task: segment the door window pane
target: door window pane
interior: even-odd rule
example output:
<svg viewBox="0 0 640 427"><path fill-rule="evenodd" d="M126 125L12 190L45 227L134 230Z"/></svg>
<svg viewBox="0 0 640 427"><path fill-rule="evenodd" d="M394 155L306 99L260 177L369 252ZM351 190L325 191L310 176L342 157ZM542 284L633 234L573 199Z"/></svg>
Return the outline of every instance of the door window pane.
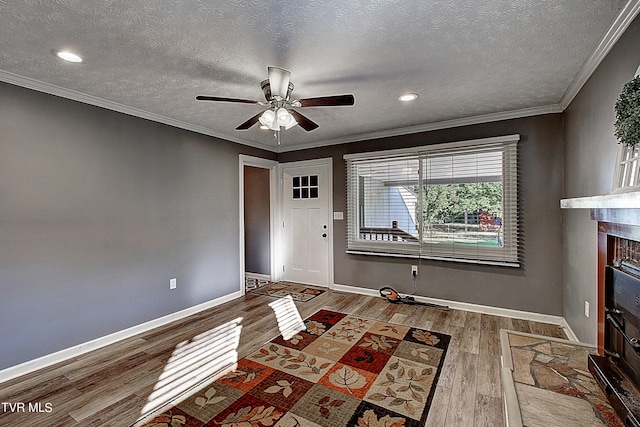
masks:
<svg viewBox="0 0 640 427"><path fill-rule="evenodd" d="M304 176L299 176L293 177L292 182L292 199L317 199L319 196L319 184L318 175L308 175Z"/></svg>

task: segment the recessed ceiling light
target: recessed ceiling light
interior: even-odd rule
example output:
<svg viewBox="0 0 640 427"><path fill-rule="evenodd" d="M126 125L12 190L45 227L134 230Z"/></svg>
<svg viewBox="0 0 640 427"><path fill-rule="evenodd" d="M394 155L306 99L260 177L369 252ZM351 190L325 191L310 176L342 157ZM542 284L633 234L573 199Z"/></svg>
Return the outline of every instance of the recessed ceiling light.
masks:
<svg viewBox="0 0 640 427"><path fill-rule="evenodd" d="M56 51L56 56L57 56L62 59L69 62L79 63L83 61L83 59L78 55L72 52L66 50Z"/></svg>
<svg viewBox="0 0 640 427"><path fill-rule="evenodd" d="M410 94L401 95L398 99L401 101L406 102L414 100L418 98L418 95L414 93L408 93Z"/></svg>

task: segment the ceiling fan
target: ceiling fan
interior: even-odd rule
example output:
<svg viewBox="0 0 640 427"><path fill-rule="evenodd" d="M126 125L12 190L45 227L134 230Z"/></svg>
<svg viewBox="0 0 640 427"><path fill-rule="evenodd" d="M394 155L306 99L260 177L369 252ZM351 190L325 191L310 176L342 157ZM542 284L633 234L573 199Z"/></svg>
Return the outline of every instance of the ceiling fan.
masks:
<svg viewBox="0 0 640 427"><path fill-rule="evenodd" d="M289 129L297 124L306 131L311 131L319 127L319 125L292 108L336 106L353 106L356 98L351 94L317 97L293 100L291 96L294 86L290 80L291 71L276 67L268 67L268 78L260 83L265 97L266 102L251 100L212 96L197 96L196 100L253 104L268 106L267 109L257 114L238 126L235 130L247 130L260 121L262 126L277 132L284 129Z"/></svg>

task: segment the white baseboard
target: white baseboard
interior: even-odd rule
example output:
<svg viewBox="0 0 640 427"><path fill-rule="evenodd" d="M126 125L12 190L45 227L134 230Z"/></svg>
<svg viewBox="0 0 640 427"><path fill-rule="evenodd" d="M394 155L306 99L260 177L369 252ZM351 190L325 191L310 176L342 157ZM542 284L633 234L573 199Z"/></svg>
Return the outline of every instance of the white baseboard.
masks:
<svg viewBox="0 0 640 427"><path fill-rule="evenodd" d="M561 326L562 326L568 339L575 342L580 342L576 335L568 323L565 318L562 318L563 322Z"/></svg>
<svg viewBox="0 0 640 427"><path fill-rule="evenodd" d="M380 296L379 290L357 287L347 285L334 284L331 288L332 290L342 292L354 293L369 296Z"/></svg>
<svg viewBox="0 0 640 427"><path fill-rule="evenodd" d="M539 313L482 305L448 300L418 296L414 296L416 301L447 306L451 308L455 309L492 315L552 324L560 326L564 329L569 340L578 342L579 341L574 333L569 326L564 317ZM361 294L371 296L380 296L379 290L356 287L346 285L334 284L332 290Z"/></svg>
<svg viewBox="0 0 640 427"><path fill-rule="evenodd" d="M69 359L150 330L216 306L242 296L240 290L224 296L127 329L87 342L4 369L0 371L0 383ZM540 322L549 323L561 326L564 330L569 340L579 342L575 334L564 317L488 306L426 297L415 296L417 301L448 306L455 309ZM380 296L379 291L374 289L356 287L345 285L335 284L331 287L335 291L354 293L370 296Z"/></svg>
<svg viewBox="0 0 640 427"><path fill-rule="evenodd" d="M53 353L7 368L0 370L0 383L4 382L29 373L103 347L148 331L202 311L219 305L241 296L241 292L237 291L232 293L198 305L128 328L124 330L120 331Z"/></svg>

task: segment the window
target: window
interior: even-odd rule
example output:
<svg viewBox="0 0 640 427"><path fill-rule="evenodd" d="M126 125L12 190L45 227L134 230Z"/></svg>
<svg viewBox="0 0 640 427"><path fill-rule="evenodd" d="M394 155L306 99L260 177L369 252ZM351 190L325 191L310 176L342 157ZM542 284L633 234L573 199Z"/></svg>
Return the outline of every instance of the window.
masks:
<svg viewBox="0 0 640 427"><path fill-rule="evenodd" d="M640 146L630 147L621 144L613 184L613 192L618 193L632 191L637 191L640 187Z"/></svg>
<svg viewBox="0 0 640 427"><path fill-rule="evenodd" d="M513 266L518 266L517 150L518 135L479 140L433 145L407 149L347 155L348 239L347 253L416 257Z"/></svg>
<svg viewBox="0 0 640 427"><path fill-rule="evenodd" d="M309 176L297 176L293 177L292 186L292 199L318 199L318 175L311 175Z"/></svg>

